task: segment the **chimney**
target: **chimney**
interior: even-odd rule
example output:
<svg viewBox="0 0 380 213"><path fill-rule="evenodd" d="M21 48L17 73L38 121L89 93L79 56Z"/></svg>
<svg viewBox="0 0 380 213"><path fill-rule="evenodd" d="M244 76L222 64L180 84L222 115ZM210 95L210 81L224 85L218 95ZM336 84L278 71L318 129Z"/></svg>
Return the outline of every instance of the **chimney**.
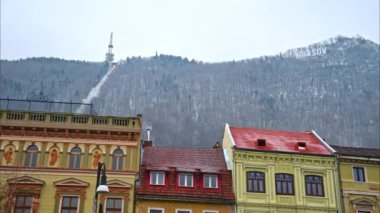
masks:
<svg viewBox="0 0 380 213"><path fill-rule="evenodd" d="M219 149L223 147L221 145L218 141L214 144L213 149Z"/></svg>
<svg viewBox="0 0 380 213"><path fill-rule="evenodd" d="M297 145L298 145L298 149L301 150L305 150L306 148L306 143L304 142L298 142Z"/></svg>
<svg viewBox="0 0 380 213"><path fill-rule="evenodd" d="M147 147L151 147L153 146L153 142L151 140L150 135L151 129L149 128L146 129L147 135L147 139L148 140L144 141L143 146L143 148Z"/></svg>
<svg viewBox="0 0 380 213"><path fill-rule="evenodd" d="M265 147L266 145L266 140L264 139L258 139L258 146Z"/></svg>

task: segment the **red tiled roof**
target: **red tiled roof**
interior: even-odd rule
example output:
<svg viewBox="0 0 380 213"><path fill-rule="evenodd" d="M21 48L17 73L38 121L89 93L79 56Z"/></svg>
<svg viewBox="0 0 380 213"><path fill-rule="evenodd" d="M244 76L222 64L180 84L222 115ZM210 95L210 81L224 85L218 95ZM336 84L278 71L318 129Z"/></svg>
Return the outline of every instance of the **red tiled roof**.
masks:
<svg viewBox="0 0 380 213"><path fill-rule="evenodd" d="M174 168L178 171L194 172L198 171L203 172L213 173L217 173L221 170L227 169L227 167L224 158L223 151L220 149L213 149L175 148L166 148L148 147L144 149L144 155L142 164L146 166L147 169L154 170L169 170L170 168Z"/></svg>
<svg viewBox="0 0 380 213"><path fill-rule="evenodd" d="M234 203L235 199L232 187L232 178L231 171L228 170L224 159L223 149L202 149L166 148L146 147L144 150L142 163L141 167L140 182L136 189L137 199L148 199L161 200L182 201L205 202L212 202L226 204ZM150 171L153 170L165 171L165 185L150 185ZM182 187L178 186L178 174L181 172L191 172L193 175L193 187ZM218 175L218 188L203 188L203 175L208 173L214 173Z"/></svg>
<svg viewBox="0 0 380 213"><path fill-rule="evenodd" d="M278 130L272 130L251 128L229 127L230 131L237 148L254 150L271 151L288 152L304 154L310 154L331 155L334 153L328 149L318 138L318 137L311 132L294 132ZM303 142L307 145L305 149L298 149L298 142ZM265 139L265 146L258 146L258 139Z"/></svg>

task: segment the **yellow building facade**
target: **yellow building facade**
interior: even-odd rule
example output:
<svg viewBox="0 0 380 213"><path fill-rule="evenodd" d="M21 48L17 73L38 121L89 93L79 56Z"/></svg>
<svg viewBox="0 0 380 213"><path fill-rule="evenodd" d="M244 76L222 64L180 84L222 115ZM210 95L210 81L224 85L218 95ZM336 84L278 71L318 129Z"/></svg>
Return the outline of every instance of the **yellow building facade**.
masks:
<svg viewBox="0 0 380 213"><path fill-rule="evenodd" d="M48 113L0 110L0 181L7 184L8 196L13 196L13 200L6 212L77 212L84 213L93 211L96 186L97 169L98 163L104 163L106 167L107 183L110 192L99 197L98 203L102 203L104 212L107 210L115 212L133 212L133 202L135 181L138 175L139 165L142 117L122 117L100 116L80 114Z"/></svg>
<svg viewBox="0 0 380 213"><path fill-rule="evenodd" d="M340 177L341 181L341 187L343 198L343 203L345 212L356 213L379 213L380 199L380 149L356 148L350 147L332 146L338 152L339 156Z"/></svg>
<svg viewBox="0 0 380 213"><path fill-rule="evenodd" d="M281 213L301 212L308 213L331 213L342 212L340 208L338 173L336 160L333 154L333 150L326 144L315 134L311 132L292 132L272 130L266 130L235 127L231 127L227 124L225 128L223 139L223 147L226 155L229 160L229 167L232 171L233 181L233 186L236 198L236 213L243 213L252 212Z"/></svg>

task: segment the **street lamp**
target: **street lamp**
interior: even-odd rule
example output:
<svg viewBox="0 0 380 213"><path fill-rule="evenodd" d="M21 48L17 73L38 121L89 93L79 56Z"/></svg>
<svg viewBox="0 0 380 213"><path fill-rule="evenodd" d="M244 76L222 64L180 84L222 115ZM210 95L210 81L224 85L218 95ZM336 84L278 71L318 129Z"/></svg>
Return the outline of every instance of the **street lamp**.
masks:
<svg viewBox="0 0 380 213"><path fill-rule="evenodd" d="M98 194L107 194L109 191L109 189L107 185L106 175L105 170L106 172L106 168L104 163L98 163L97 171L97 175L95 191L94 204L93 209L93 213L97 213L97 210ZM102 204L100 204L99 213L100 213L103 211Z"/></svg>

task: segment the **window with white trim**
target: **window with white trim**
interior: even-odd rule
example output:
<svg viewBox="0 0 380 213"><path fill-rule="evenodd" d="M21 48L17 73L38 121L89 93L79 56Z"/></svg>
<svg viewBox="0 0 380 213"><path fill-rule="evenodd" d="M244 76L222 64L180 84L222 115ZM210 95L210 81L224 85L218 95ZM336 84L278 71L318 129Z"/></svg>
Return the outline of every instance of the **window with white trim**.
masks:
<svg viewBox="0 0 380 213"><path fill-rule="evenodd" d="M179 186L188 187L193 187L193 174L189 173L179 173Z"/></svg>
<svg viewBox="0 0 380 213"><path fill-rule="evenodd" d="M106 205L105 210L106 208L106 213L122 213L122 208L123 202L122 198L118 197L107 197L106 201Z"/></svg>
<svg viewBox="0 0 380 213"><path fill-rule="evenodd" d="M160 208L148 208L148 213L164 213L164 209Z"/></svg>
<svg viewBox="0 0 380 213"><path fill-rule="evenodd" d="M354 180L358 182L365 182L365 172L363 167L353 167Z"/></svg>
<svg viewBox="0 0 380 213"><path fill-rule="evenodd" d="M203 210L203 213L219 213L219 211L215 210Z"/></svg>
<svg viewBox="0 0 380 213"><path fill-rule="evenodd" d="M189 209L176 209L176 213L190 213L193 212Z"/></svg>
<svg viewBox="0 0 380 213"><path fill-rule="evenodd" d="M204 188L218 188L218 176L214 174L205 174L204 177L203 181L204 183Z"/></svg>
<svg viewBox="0 0 380 213"><path fill-rule="evenodd" d="M31 212L32 207L33 195L16 195L16 199L14 208L14 212L19 213L27 213Z"/></svg>
<svg viewBox="0 0 380 213"><path fill-rule="evenodd" d="M150 184L153 185L164 185L165 179L165 174L164 172L156 171L151 171L150 174Z"/></svg>
<svg viewBox="0 0 380 213"><path fill-rule="evenodd" d="M75 213L79 212L79 197L77 196L63 196L61 199L61 205L60 212L63 213Z"/></svg>

